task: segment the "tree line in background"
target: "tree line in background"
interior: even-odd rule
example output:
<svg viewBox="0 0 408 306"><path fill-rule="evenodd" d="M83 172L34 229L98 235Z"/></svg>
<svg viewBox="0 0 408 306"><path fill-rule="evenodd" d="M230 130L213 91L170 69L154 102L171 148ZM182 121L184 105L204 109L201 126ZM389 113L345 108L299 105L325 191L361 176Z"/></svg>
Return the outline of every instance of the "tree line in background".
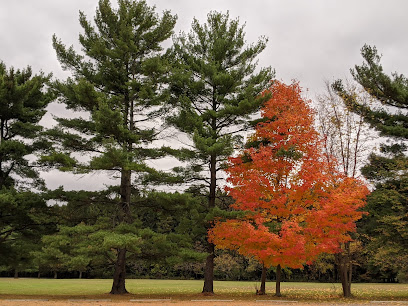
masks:
<svg viewBox="0 0 408 306"><path fill-rule="evenodd" d="M402 74L384 74L376 47L362 47L363 64L351 70L353 82L336 81L328 85L325 94L318 97L316 112L303 97L298 83L287 85L275 80L272 68L257 68L257 57L266 47L267 39L263 37L251 45L245 42L244 26L227 14L210 12L204 25L194 19L190 32L174 36L173 31L177 18L167 10L160 16L144 1L119 0L115 10L108 0L100 0L93 23L81 12L79 20L84 32L79 35L81 54L53 35L53 45L62 67L72 73L66 80L53 80L51 75L33 74L29 67L22 70L0 66L0 265L2 275L42 275L58 277L113 277L112 294L126 294L125 277L184 278L204 279L203 293L214 293L213 279L262 279L260 294L265 294L265 278L301 280L342 281L344 296L351 296L351 281L404 281L408 279L406 144L407 133L408 81ZM39 172L51 169L80 174L106 172L118 179L119 184L97 191L48 190ZM66 108L67 118L57 118L53 128L44 128L40 122L52 102L62 103ZM165 159L180 165L169 171L157 169L152 161ZM376 130L384 137L379 150L373 152L370 137ZM371 194L358 177L360 171L373 187ZM161 44L171 37L174 43L166 51ZM186 139L185 144L175 143L173 133ZM179 192L165 192L167 186L176 186ZM230 186L224 191L225 172Z"/></svg>

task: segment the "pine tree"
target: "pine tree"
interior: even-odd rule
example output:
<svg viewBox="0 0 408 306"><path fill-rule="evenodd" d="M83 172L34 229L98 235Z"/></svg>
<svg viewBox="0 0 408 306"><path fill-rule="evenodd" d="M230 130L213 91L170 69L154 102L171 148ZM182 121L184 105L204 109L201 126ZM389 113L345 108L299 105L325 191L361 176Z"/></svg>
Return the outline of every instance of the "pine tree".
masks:
<svg viewBox="0 0 408 306"><path fill-rule="evenodd" d="M174 39L173 55L174 67L170 80L173 102L178 111L170 117L169 122L173 124L181 131L189 135L193 142L193 148L190 155L184 159L190 162L189 166L190 174L186 176L194 180L203 182L202 186L207 190L208 198L208 210L215 207L218 173L222 168L222 164L233 151L236 145L241 139L239 132L245 130L247 121L250 115L257 111L265 100L261 93L268 87L273 74L269 67L256 72L256 57L266 46L267 40L262 37L257 43L247 46L245 40L244 27L240 25L238 19L231 20L228 13L210 12L207 17L207 22L202 25L195 18L192 24L192 31L188 34L183 33ZM213 286L214 246L210 244L207 251L209 255L206 263L203 293L213 293Z"/></svg>
<svg viewBox="0 0 408 306"><path fill-rule="evenodd" d="M39 192L45 190L45 185L40 176L36 162L35 156L49 148L49 143L41 138L43 128L39 123L46 112L46 107L53 98L48 89L48 83L51 76L41 73L34 75L30 67L21 70L12 68L7 69L4 63L0 61L0 246L0 257L4 256L2 262L7 263L12 255L14 246L22 243L18 240L30 239L34 241L38 241L47 219L40 218L48 209L44 200Z"/></svg>
<svg viewBox="0 0 408 306"><path fill-rule="evenodd" d="M394 73L390 76L384 73L381 63L381 57L375 47L366 45L360 50L365 62L361 65L356 65L351 73L355 81L363 87L366 93L379 103L361 104L359 98L347 91L341 80L334 82L333 87L343 99L348 108L363 117L366 122L382 136L387 138L386 142L381 144L380 153L373 153L368 157L368 162L361 170L363 175L375 185L375 189L367 200L367 209L369 213L363 220L361 231L367 236L371 236L366 249L371 250L371 263L387 277L395 277L399 271L401 277L408 277L408 267L406 263L408 258L408 196L406 190L406 186L408 182L408 161L406 140L408 140L408 117L405 112L408 107L408 79L402 74Z"/></svg>
<svg viewBox="0 0 408 306"><path fill-rule="evenodd" d="M46 108L52 97L47 90L47 84L51 76L43 73L34 76L30 66L23 70L7 69L4 63L0 62L0 189L14 187L26 187L43 188L44 184L40 177L38 172L28 157L30 155L38 153L47 148L47 144L41 140L40 134L43 129L39 122L46 112Z"/></svg>
<svg viewBox="0 0 408 306"><path fill-rule="evenodd" d="M118 9L113 9L108 0L100 0L93 25L81 11L79 20L84 32L78 37L84 54L78 54L72 46L68 48L54 35L52 43L63 68L71 71L73 75L64 82L56 82L55 87L62 101L69 110L85 112L86 115L72 119L58 118L58 126L51 135L62 147L42 160L58 166L64 170L87 171L113 171L120 174L119 202L117 200L116 225L133 223L131 204L131 195L138 188L134 186L143 175L156 171L146 164L146 160L163 157L161 151L147 147L157 139L158 132L154 125L148 122L160 115L160 105L162 101L161 90L162 79L166 70L161 53L161 43L171 36L176 19L166 10L160 18L145 1L118 0ZM122 294L127 292L125 286L127 246L118 244L117 249L117 258L114 271L112 294ZM70 153L79 153L89 155L89 162L80 162Z"/></svg>
<svg viewBox="0 0 408 306"><path fill-rule="evenodd" d="M408 80L403 74L393 73L391 77L384 73L380 62L381 58L375 47L366 45L362 48L361 53L365 61L361 66L356 65L354 70L350 70L353 77L364 89L367 93L381 103L381 107L375 107L365 104L359 103L355 96L346 91L340 79L333 84L333 87L343 98L347 106L355 112L364 117L367 122L383 136L390 137L399 140L404 140L408 138L408 129L406 125L408 121L408 117L399 111L395 112L393 107L400 111L408 108Z"/></svg>

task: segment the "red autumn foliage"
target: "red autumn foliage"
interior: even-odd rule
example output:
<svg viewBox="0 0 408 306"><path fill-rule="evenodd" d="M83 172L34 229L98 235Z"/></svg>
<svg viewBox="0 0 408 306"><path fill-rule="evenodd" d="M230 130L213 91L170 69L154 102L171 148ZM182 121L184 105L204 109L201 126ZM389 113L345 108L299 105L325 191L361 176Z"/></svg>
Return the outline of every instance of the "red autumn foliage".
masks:
<svg viewBox="0 0 408 306"><path fill-rule="evenodd" d="M226 189L235 200L233 209L246 212L242 218L223 221L216 221L214 226L209 232L209 238L218 248L235 250L246 257L253 257L267 267L280 265L284 267L299 268L316 259L320 253L338 253L340 244L351 240L349 233L355 231L355 222L363 215L358 209L363 206L365 197L368 193L366 186L359 180L342 176L324 155L321 141L314 127L314 114L309 101L305 101L301 96L301 89L298 83L288 85L275 81L270 90L272 97L263 107L261 115L264 120L256 126L255 134L248 140L247 147L236 157L231 157L227 171L229 185Z"/></svg>

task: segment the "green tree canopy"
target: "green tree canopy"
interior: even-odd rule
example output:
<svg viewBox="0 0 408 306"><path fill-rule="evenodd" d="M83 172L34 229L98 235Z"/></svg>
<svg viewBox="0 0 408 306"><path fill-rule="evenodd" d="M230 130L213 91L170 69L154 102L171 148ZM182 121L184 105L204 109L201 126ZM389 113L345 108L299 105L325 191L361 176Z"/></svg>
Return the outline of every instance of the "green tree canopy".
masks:
<svg viewBox="0 0 408 306"><path fill-rule="evenodd" d="M47 144L40 140L40 134L43 129L39 122L46 112L46 108L52 98L47 89L47 84L52 76L41 73L34 75L30 67L20 70L16 70L13 68L7 69L4 63L0 61L0 189L14 187L18 188L31 187L44 188L43 182L40 178L39 173L29 156L40 152L47 147Z"/></svg>
<svg viewBox="0 0 408 306"><path fill-rule="evenodd" d="M137 182L143 175L156 171L147 164L145 160L159 158L164 155L158 150L150 148L149 144L157 139L158 133L156 126L150 122L160 114L160 105L163 100L161 87L166 67L161 55L162 43L171 36L177 18L165 11L161 17L156 14L153 7L149 7L145 1L119 0L117 9L113 8L108 0L100 0L93 23L87 20L86 16L81 11L79 20L84 32L78 37L84 53L78 54L72 46L67 48L55 35L52 43L62 67L72 72L72 76L63 82L56 82L55 87L61 101L72 111L81 111L82 116L73 119L65 118L57 118L58 126L50 133L51 137L59 143L60 148L42 160L66 170L83 171L112 171L118 173L120 178L119 196L120 200L116 202L116 225L133 223L131 196L133 192L138 192ZM117 294L126 293L125 282L125 265L127 248L118 244L113 286L110 293ZM89 161L80 161L71 153L79 153L88 157Z"/></svg>
<svg viewBox="0 0 408 306"><path fill-rule="evenodd" d="M41 137L43 128L39 123L46 112L46 108L53 96L48 92L48 85L51 75L45 75L44 73L34 74L30 67L21 70L12 68L7 69L4 63L0 61L0 246L0 256L10 254L17 250L12 251L13 246L22 245L18 240L24 239L39 240L39 235L49 220L46 216L48 209L44 200L39 194L34 194L33 191L45 190L45 184L41 178L35 156L48 148L50 144ZM8 260L2 260L5 264Z"/></svg>

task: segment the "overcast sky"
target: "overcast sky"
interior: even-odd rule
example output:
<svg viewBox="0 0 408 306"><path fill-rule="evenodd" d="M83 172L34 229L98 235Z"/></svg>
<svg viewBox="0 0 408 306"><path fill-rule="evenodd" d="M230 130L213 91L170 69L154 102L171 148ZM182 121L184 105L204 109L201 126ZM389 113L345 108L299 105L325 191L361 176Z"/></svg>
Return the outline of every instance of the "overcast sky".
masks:
<svg viewBox="0 0 408 306"><path fill-rule="evenodd" d="M299 80L302 87L309 89L310 99L322 90L325 80L330 80L349 77L349 69L362 62L360 50L364 44L375 45L383 57L382 61L385 71L390 72L397 71L408 76L408 0L259 0L246 1L236 0L147 0L149 5L155 5L158 13L168 10L179 16L175 32L189 31L192 19L196 17L201 23L205 22L207 13L212 10L225 12L229 11L232 18L239 17L241 22L246 24L245 32L248 43L255 42L261 35L269 38L268 46L259 58L259 66L272 66L276 71L277 78L287 82L293 79ZM67 45L78 45L78 35L81 30L78 20L79 10L85 12L89 20L93 18L98 0L0 0L0 58L8 67L23 68L29 65L36 71L52 72L55 78L65 78L68 74L62 71L51 44L51 38L54 33ZM64 175L54 176L49 175L46 179L50 187L55 187L64 180ZM78 186L84 186L89 179L77 179ZM94 182L100 180L96 176Z"/></svg>

